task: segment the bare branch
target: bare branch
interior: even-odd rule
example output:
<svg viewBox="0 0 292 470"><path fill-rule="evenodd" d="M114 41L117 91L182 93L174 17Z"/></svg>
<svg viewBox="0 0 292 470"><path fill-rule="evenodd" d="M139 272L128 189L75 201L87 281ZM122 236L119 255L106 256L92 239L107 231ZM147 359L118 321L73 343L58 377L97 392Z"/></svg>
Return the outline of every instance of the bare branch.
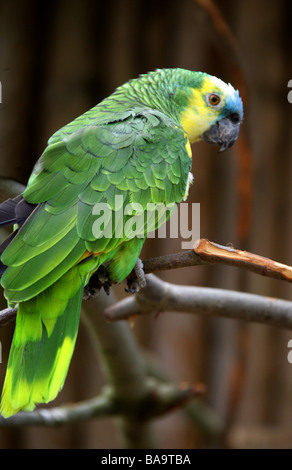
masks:
<svg viewBox="0 0 292 470"><path fill-rule="evenodd" d="M83 303L82 317L88 329L98 353L98 357L102 364L106 382L112 391L117 414L120 414L123 418L120 422L123 437L127 448L150 448L153 444L153 431L150 420L157 416L165 413L171 409L182 407L193 398L203 392L202 386L189 387L181 389L171 384L162 384L153 378L149 378L145 359L127 322L110 323L105 319L104 309L109 307L113 302L112 293L109 297L102 291L98 297Z"/></svg>
<svg viewBox="0 0 292 470"><path fill-rule="evenodd" d="M74 422L78 422L94 418L98 418L108 416L126 416L133 413L133 410L129 409L126 403L117 400L113 389L106 387L104 392L98 396L75 404L66 405L59 407L40 409L35 410L31 412L20 412L13 416L7 419L0 416L0 428L26 426L36 425L45 426L57 426ZM192 399L201 395L205 390L203 386L198 386L189 388L179 388L173 384L169 383L159 383L151 379L146 381L149 393L145 400L140 402L139 413L136 417L141 424L145 421L164 414L174 409L185 405Z"/></svg>
<svg viewBox="0 0 292 470"><path fill-rule="evenodd" d="M210 436L218 436L222 435L224 428L223 423L221 418L212 407L207 404L204 400L199 399L195 399L185 405L182 410L187 417L192 420L197 429L204 434ZM144 352L146 363L148 376L149 376L160 382L167 383L171 383L173 380L161 365L154 355L148 350ZM190 391L193 389L188 387Z"/></svg>
<svg viewBox="0 0 292 470"><path fill-rule="evenodd" d="M232 247L227 247L211 242L206 239L201 239L194 245L194 252L203 260L209 264L220 263L246 269L261 275L290 282L292 282L292 267L249 252L236 249Z"/></svg>
<svg viewBox="0 0 292 470"><path fill-rule="evenodd" d="M13 308L7 308L1 311L0 314L0 327L3 326L12 321L14 321L17 313L17 307Z"/></svg>
<svg viewBox="0 0 292 470"><path fill-rule="evenodd" d="M7 419L0 416L0 428L26 426L34 425L49 426L56 426L67 423L85 420L86 419L109 416L114 414L114 407L110 398L105 395L101 395L92 399L80 402L75 405L65 405L61 407L56 407L49 409L39 409L32 412L20 412L13 416Z"/></svg>
<svg viewBox="0 0 292 470"><path fill-rule="evenodd" d="M89 333L100 360L105 377L105 381L114 392L114 396L118 409L124 411L124 417L119 422L121 434L125 447L140 448L150 448L154 445L153 438L153 431L150 424L142 422L138 423L133 417L138 415L140 405L148 395L147 377L144 360L128 323L126 322L119 322L115 324L115 328L111 328L112 325L105 319L104 313L104 309L109 307L115 300L112 293L109 297L101 290L99 296L83 303L82 318Z"/></svg>
<svg viewBox="0 0 292 470"><path fill-rule="evenodd" d="M222 246L206 239L201 239L196 242L193 250L189 250L174 254L167 255L149 259L143 261L143 266L145 274L167 270L200 265L213 264L224 264L248 270L256 273L265 276L285 281L292 282L292 267L284 264L279 263L264 257L251 253L226 246ZM129 277L135 277L135 272L133 271Z"/></svg>
<svg viewBox="0 0 292 470"><path fill-rule="evenodd" d="M147 275L147 286L133 297L128 297L112 306L107 309L106 315L109 320L119 320L129 318L130 316L169 311L192 313L206 316L230 318L247 321L267 324L288 329L292 329L292 302L252 294L220 289L174 285L163 281L152 275Z"/></svg>
<svg viewBox="0 0 292 470"><path fill-rule="evenodd" d="M292 282L292 267L252 253L224 246L211 242L206 239L201 239L195 244L194 249L174 254L153 258L143 261L143 266L145 274L167 270L206 264L224 264L248 270L256 273L265 276L289 282ZM0 326L14 320L17 312L17 308L11 309L8 308L0 312ZM123 310L125 313L121 314L121 318L127 318L127 313L126 309L129 308L128 317L132 314L131 310L136 308L130 298L124 300L122 305L119 306L119 311ZM240 293L233 292L233 296L237 296L237 302L244 301ZM135 272L134 270L129 277L135 277ZM224 301L228 302L227 297ZM227 295L222 293L223 297ZM279 302L276 307L279 308ZM264 302L268 301L264 298ZM190 289L195 289L191 286ZM283 325L284 328L288 327Z"/></svg>
<svg viewBox="0 0 292 470"><path fill-rule="evenodd" d="M101 292L99 298L84 303L82 314L82 318L92 338L94 345L98 352L98 356L102 363L106 381L108 385L98 397L75 404L48 409L40 409L28 413L20 412L8 419L0 418L0 427L8 427L34 425L52 426L104 416L121 416L120 422L126 445L131 448L141 447L152 448L153 433L149 421L156 417L164 414L175 408L183 407L192 399L204 393L204 387L200 385L180 388L171 383L164 383L154 378L149 377L144 358L139 349L128 323L123 321L112 325L105 319L104 308L109 306L115 300L112 295L108 296Z"/></svg>

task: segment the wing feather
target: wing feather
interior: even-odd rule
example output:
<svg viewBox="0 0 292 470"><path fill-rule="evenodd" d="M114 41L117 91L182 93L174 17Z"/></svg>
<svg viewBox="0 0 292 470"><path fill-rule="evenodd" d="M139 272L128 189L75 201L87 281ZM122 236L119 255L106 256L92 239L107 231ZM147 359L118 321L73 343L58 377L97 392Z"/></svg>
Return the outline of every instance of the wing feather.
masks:
<svg viewBox="0 0 292 470"><path fill-rule="evenodd" d="M190 159L185 148L186 138L182 130L168 118L160 113L155 116L152 111L150 119L146 112L141 115L129 115L126 119L98 126L90 125L77 130L72 135L64 134L63 140L53 141L45 150L36 166L35 171L23 196L28 204L37 205L11 242L2 254L1 260L7 268L1 280L8 300L12 302L30 298L53 283L77 262L86 250L97 253L108 253L103 258L111 258L113 253L128 237L113 234L109 237L103 236L104 230L99 233L93 232L93 226L100 216L93 208L99 203L107 204L110 209L116 211L124 208L126 204L135 202L140 204L145 211L148 203L179 203L184 197L190 165ZM117 212L111 220L107 220L108 228L114 230L114 221L118 220L119 224L125 224L131 215L123 215L119 220ZM13 213L14 201L2 208L9 216ZM145 224L145 236L148 229Z"/></svg>

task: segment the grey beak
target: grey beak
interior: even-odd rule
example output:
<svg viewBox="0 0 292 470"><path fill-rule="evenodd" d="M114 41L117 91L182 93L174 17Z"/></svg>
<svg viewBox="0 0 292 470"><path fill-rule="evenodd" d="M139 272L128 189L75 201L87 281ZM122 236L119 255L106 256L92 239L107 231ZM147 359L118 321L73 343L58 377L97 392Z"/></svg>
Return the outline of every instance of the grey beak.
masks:
<svg viewBox="0 0 292 470"><path fill-rule="evenodd" d="M232 146L238 138L240 126L240 118L238 114L234 113L229 116L218 121L213 125L202 135L202 139L206 142L210 144L215 144L220 145L219 152L223 152Z"/></svg>

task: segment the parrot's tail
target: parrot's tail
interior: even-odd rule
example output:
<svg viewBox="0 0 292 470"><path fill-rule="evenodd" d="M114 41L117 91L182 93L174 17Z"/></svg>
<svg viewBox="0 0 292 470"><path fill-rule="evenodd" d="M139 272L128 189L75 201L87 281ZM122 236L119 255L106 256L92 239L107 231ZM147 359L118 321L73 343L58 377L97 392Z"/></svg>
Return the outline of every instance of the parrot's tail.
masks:
<svg viewBox="0 0 292 470"><path fill-rule="evenodd" d="M62 387L64 383L74 349L78 328L83 288L85 276L76 265L50 287L35 297L19 304L14 335L12 342L2 394L0 412L6 418L16 413L21 409L31 411L37 403L46 403L54 399Z"/></svg>

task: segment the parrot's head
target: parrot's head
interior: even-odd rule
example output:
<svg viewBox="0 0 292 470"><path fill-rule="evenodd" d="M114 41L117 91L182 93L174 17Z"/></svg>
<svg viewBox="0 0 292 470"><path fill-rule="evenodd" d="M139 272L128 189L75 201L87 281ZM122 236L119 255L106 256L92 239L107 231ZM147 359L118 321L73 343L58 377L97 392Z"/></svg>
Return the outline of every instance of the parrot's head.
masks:
<svg viewBox="0 0 292 470"><path fill-rule="evenodd" d="M241 122L243 118L243 107L239 92L230 85L215 77L205 73L201 73L195 87L188 87L186 103L180 115L180 122L191 143L201 140L211 144L216 144L220 146L219 151L223 151L231 147L237 139Z"/></svg>

